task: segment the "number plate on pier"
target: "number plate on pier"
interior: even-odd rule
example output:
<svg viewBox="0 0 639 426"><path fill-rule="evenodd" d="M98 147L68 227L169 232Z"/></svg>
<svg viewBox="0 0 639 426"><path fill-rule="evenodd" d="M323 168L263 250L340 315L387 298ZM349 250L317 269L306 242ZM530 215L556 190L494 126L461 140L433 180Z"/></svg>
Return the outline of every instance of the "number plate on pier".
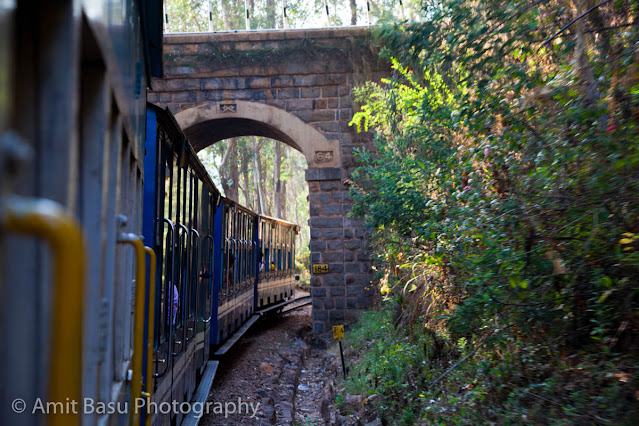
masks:
<svg viewBox="0 0 639 426"><path fill-rule="evenodd" d="M328 273L329 271L328 264L313 264L312 266L312 270L314 274Z"/></svg>

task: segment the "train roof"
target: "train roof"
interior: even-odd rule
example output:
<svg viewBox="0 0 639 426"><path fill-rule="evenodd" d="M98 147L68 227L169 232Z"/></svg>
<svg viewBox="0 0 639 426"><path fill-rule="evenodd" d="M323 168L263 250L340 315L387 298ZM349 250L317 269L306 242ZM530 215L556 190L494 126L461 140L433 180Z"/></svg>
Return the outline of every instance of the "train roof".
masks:
<svg viewBox="0 0 639 426"><path fill-rule="evenodd" d="M294 223L290 222L280 219L264 215L259 215L261 219L264 219L273 222L275 222L281 225L290 226L295 227L296 232L299 232L299 225L298 225Z"/></svg>
<svg viewBox="0 0 639 426"><path fill-rule="evenodd" d="M162 108L147 101L147 106L155 111L159 121L164 127L174 141L184 141L185 145L185 153L189 158L189 164L202 179L205 184L212 190L211 192L218 198L217 203L219 203L220 198L223 197L210 177L206 169L193 149L188 139L181 129L174 116L168 108Z"/></svg>

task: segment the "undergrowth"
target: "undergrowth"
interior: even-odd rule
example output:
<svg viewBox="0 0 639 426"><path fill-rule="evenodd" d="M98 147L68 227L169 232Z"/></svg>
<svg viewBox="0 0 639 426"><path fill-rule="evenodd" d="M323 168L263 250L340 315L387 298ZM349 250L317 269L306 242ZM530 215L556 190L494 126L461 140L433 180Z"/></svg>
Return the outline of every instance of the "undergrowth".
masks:
<svg viewBox="0 0 639 426"><path fill-rule="evenodd" d="M425 318L406 320L419 295L400 296L393 294L378 309L367 311L347 333L345 343L350 366L349 376L344 385L346 393L366 396L377 395L381 398L372 403L382 423L387 425L438 424L446 425L453 424L473 425L480 424L604 424L627 425L639 424L639 381L637 377L637 361L618 353L600 354L556 354L550 345L531 342L524 338L494 335L477 348L464 338L454 338L443 328L431 328Z"/></svg>

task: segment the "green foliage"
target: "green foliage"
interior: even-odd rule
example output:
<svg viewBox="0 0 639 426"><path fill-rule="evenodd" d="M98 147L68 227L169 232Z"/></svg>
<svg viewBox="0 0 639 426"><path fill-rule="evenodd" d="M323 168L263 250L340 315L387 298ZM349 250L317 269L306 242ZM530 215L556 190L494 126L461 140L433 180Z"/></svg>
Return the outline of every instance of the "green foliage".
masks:
<svg viewBox="0 0 639 426"><path fill-rule="evenodd" d="M575 369L575 358L590 366L606 362L608 374L621 365L636 367L639 348L639 262L635 233L639 233L639 29L632 20L639 10L637 1L617 1L567 9L559 2L482 1L449 0L425 5L423 24L383 29L384 53L396 70L394 79L364 86L355 93L362 107L351 122L361 130L374 130L377 140L377 152L358 152L362 166L353 177L354 214L363 217L376 232L380 259L401 270L398 288L418 290L428 308L427 323L454 341L458 354L466 354L488 335L492 349L478 352L490 366L496 354L513 356L488 369L491 379L477 397L484 395L487 387L514 412L521 412L518 423L535 416L525 405L540 395L537 405L559 418L583 422L595 421L589 404L600 397L599 405L619 409L624 404L613 399L629 391L595 374L580 376L579 391L567 392L564 374ZM435 401L431 407L461 407L465 401ZM587 380L601 380L606 393L599 396ZM621 413L604 407L605 419L618 419ZM521 380L512 378L522 373L534 375ZM486 413L485 421L500 417ZM560 391L559 401L549 396Z"/></svg>

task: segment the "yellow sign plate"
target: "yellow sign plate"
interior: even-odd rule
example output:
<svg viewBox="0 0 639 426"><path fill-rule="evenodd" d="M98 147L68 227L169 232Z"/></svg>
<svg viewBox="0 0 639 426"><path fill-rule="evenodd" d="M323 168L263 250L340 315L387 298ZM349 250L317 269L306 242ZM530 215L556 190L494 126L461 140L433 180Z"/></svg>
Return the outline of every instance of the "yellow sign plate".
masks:
<svg viewBox="0 0 639 426"><path fill-rule="evenodd" d="M343 325L339 325L337 326L333 326L332 329L333 333L333 337L338 340L341 340L344 336L344 327Z"/></svg>
<svg viewBox="0 0 639 426"><path fill-rule="evenodd" d="M313 264L312 266L312 270L314 274L328 273L329 271L328 264Z"/></svg>

